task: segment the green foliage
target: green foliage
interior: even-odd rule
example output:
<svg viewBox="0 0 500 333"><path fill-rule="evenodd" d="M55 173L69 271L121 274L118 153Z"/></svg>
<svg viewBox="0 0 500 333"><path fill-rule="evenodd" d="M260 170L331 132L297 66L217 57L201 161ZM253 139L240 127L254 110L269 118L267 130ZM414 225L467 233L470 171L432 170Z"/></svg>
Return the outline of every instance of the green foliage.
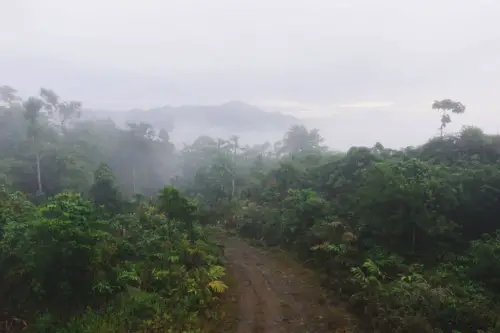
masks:
<svg viewBox="0 0 500 333"><path fill-rule="evenodd" d="M455 209L458 203L456 197L457 189L453 188L448 179L452 177L449 170L441 166L436 166L414 159L409 159L404 161L378 163L364 173L363 185L358 191L358 201L356 217L366 231L373 233L373 238L394 247L398 252L414 253L418 250L419 254L440 250L434 247L439 245L438 237L450 237L458 226L447 219L447 213Z"/></svg>
<svg viewBox="0 0 500 333"><path fill-rule="evenodd" d="M123 207L123 201L116 185L115 184L115 180L111 170L106 164L100 164L94 174L94 183L91 187L89 193L94 202L98 206L103 207L105 211L117 214Z"/></svg>
<svg viewBox="0 0 500 333"><path fill-rule="evenodd" d="M284 140L280 143L279 154L294 154L323 149L320 145L323 139L319 134L319 132L316 128L310 131L302 125L293 125L290 129L285 135Z"/></svg>
<svg viewBox="0 0 500 333"><path fill-rule="evenodd" d="M246 162L243 154L236 155L234 173L243 176L238 192L240 199L226 215L235 214L237 231L242 235L273 246L281 246L296 253L327 275L325 283L337 291L364 319L369 329L378 332L432 333L445 332L495 332L499 330L500 296L499 227L500 174L498 166L500 159L500 140L495 136L485 135L480 129L468 127L457 134L435 138L421 146L397 150L387 149L378 142L373 148L353 147L348 152L335 154L312 148L316 145L307 130L296 128L290 130L274 154L262 154ZM444 112L462 113L465 109L460 103L444 100L433 106ZM228 205L211 202L213 216ZM203 186L204 179L194 178L193 189ZM211 201L209 197L201 198L201 204ZM200 170L208 165L200 163ZM258 172L253 171L258 164Z"/></svg>
<svg viewBox="0 0 500 333"><path fill-rule="evenodd" d="M27 332L104 332L108 333L129 332L198 332L199 320L212 306L218 295L228 288L222 280L226 271L220 264L218 248L208 240L196 220L197 204L171 187L164 187L155 206L143 200L131 205L130 213L116 205L118 193L112 183L113 176L103 164L96 173L96 182L91 189L91 201L76 193L62 192L38 205L33 204L20 192L10 192L2 188L0 192L0 303L5 318L17 318ZM104 210L93 202L103 203Z"/></svg>
<svg viewBox="0 0 500 333"><path fill-rule="evenodd" d="M160 192L158 206L159 210L166 216L171 219L183 221L192 220L193 214L197 207L194 204L194 203L184 196L175 188L170 186L171 187L166 187Z"/></svg>
<svg viewBox="0 0 500 333"><path fill-rule="evenodd" d="M442 114L441 119L441 124L440 128L441 138L443 135L443 131L447 124L451 123L451 118L449 112L457 114L461 114L465 112L466 108L462 103L448 99L446 99L439 101L434 101L432 105L433 109L441 110Z"/></svg>
<svg viewBox="0 0 500 333"><path fill-rule="evenodd" d="M83 106L77 101L65 101L52 90L41 88L39 96L31 96L23 101L15 96L15 90L7 86L1 86L2 99L8 103L7 107L0 106L0 182L31 195L40 201L66 190L86 192L96 179L91 176L102 164L109 166L116 178L116 185L124 197L129 198L138 193L153 196L174 176L177 157L165 129L155 128L148 124L129 124L126 129L120 128L111 122L101 121L79 121Z"/></svg>
<svg viewBox="0 0 500 333"><path fill-rule="evenodd" d="M79 121L82 103L63 100L51 89L40 89L40 97L18 98L15 88L0 86L0 97L7 106L0 106L0 304L3 315L0 321L13 331L74 333L163 332L199 332L198 322L226 288L219 249L208 240L201 225L222 224L248 238L293 251L325 274L325 283L340 294L374 332L429 333L466 332L500 332L500 241L498 219L500 215L500 135L486 135L479 128L467 127L457 134L443 135L453 113L465 113L465 105L451 100L435 101L432 108L441 111L441 135L420 146L394 150L377 143L372 147L353 147L343 154L326 151L318 131L293 125L280 142L244 147L236 135L226 140L203 136L177 152L169 140L168 128L157 128L145 123L131 123L121 129L110 121Z"/></svg>

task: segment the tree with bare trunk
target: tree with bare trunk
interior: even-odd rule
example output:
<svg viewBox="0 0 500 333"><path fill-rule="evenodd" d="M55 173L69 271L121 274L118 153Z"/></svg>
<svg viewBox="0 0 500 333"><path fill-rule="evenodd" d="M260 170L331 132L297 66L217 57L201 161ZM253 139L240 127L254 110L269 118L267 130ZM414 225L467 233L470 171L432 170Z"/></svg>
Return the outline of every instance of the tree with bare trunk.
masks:
<svg viewBox="0 0 500 333"><path fill-rule="evenodd" d="M432 109L438 110L442 112L441 121L441 125L439 128L440 132L440 136L443 137L443 133L444 129L451 121L450 113L461 114L465 112L466 108L463 104L457 101L454 101L450 99L445 99L438 101L434 101L432 105Z"/></svg>

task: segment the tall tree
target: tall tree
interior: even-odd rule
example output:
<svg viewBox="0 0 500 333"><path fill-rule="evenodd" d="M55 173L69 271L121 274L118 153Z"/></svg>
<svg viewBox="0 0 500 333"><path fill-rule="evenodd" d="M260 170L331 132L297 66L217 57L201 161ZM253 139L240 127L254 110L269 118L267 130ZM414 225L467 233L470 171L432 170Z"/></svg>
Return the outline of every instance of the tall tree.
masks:
<svg viewBox="0 0 500 333"><path fill-rule="evenodd" d="M41 88L40 95L45 102L45 107L51 114L53 116L57 117L59 121L61 130L64 133L66 133L68 121L73 118L79 118L81 115L81 111L82 103L78 101L61 101L60 97L53 91L45 88Z"/></svg>
<svg viewBox="0 0 500 333"><path fill-rule="evenodd" d="M90 191L90 195L93 199L96 205L104 207L106 211L113 213L117 213L122 207L122 200L118 189L115 184L115 179L113 174L111 170L105 163L101 163L98 167L94 173L94 183L91 187Z"/></svg>
<svg viewBox="0 0 500 333"><path fill-rule="evenodd" d="M19 97L15 94L17 94L17 90L7 85L2 85L4 86L0 86L0 100L8 104L9 105L14 101L19 99Z"/></svg>
<svg viewBox="0 0 500 333"><path fill-rule="evenodd" d="M23 104L25 111L25 117L29 123L29 127L28 134L32 139L35 150L36 160L37 184L38 186L37 195L43 194L42 182L41 179L40 156L40 148L37 140L39 136L40 131L38 119L39 121L40 112L44 106L44 102L40 99L35 97L30 97Z"/></svg>
<svg viewBox="0 0 500 333"><path fill-rule="evenodd" d="M450 113L461 114L465 112L466 107L461 103L457 101L454 101L450 99L444 99L439 101L434 101L432 105L432 109L438 110L442 112L441 119L441 126L439 127L440 131L440 136L443 137L443 133L444 129L451 121Z"/></svg>
<svg viewBox="0 0 500 333"><path fill-rule="evenodd" d="M294 125L286 133L282 142L281 153L289 154L293 154L302 152L307 151L317 150L322 148L320 145L323 139L320 135L318 130L314 129L310 131L303 125Z"/></svg>
<svg viewBox="0 0 500 333"><path fill-rule="evenodd" d="M231 136L231 137L229 142L231 146L232 150L232 158L233 164L235 163L235 159L238 152L240 148L239 143L239 137L236 135ZM232 188L231 193L231 198L233 201L235 194L235 180L236 176L233 169L232 175L232 179L231 183Z"/></svg>

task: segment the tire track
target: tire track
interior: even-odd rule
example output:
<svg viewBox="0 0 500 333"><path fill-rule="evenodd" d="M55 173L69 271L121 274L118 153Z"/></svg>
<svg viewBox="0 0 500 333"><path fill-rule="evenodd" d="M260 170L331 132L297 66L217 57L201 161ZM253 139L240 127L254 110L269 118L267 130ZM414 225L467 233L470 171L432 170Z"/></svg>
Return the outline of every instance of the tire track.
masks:
<svg viewBox="0 0 500 333"><path fill-rule="evenodd" d="M249 246L246 242L234 237L229 237L222 240L225 246L225 257L227 272L236 283L238 302L239 321L235 333L306 333L357 332L354 318L342 307L329 306L325 303L325 294L319 286L313 274L295 261Z"/></svg>

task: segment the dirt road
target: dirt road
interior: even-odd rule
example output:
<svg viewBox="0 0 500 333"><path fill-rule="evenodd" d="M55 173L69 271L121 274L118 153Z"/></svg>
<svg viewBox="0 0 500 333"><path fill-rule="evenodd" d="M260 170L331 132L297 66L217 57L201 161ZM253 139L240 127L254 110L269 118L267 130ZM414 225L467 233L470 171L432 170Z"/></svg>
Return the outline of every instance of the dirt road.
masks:
<svg viewBox="0 0 500 333"><path fill-rule="evenodd" d="M327 297L317 282L313 273L282 253L256 248L235 237L225 237L220 240L225 246L224 251L228 276L233 285L229 297L233 298L237 310L235 327L230 330L236 333L309 333L356 332L354 317L340 306L330 306Z"/></svg>

